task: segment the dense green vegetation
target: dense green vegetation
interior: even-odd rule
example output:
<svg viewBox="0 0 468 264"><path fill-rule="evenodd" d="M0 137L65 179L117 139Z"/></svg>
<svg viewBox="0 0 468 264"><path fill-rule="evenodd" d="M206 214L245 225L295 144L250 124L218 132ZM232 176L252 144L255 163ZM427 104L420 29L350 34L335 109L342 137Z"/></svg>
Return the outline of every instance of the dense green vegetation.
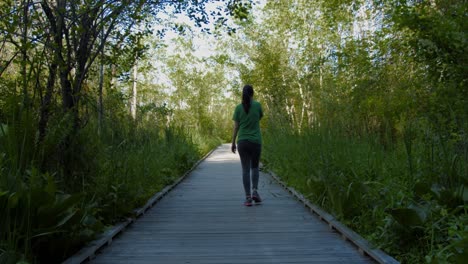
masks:
<svg viewBox="0 0 468 264"><path fill-rule="evenodd" d="M233 50L244 55L239 67L243 81L255 84L260 100L266 105L268 119L265 128L264 162L287 182L299 190L313 202L321 206L388 253L405 263L464 263L468 258L468 99L467 80L468 56L466 15L468 6L466 1L315 1L285 0L266 3L261 20L244 21L246 28Z"/></svg>
<svg viewBox="0 0 468 264"><path fill-rule="evenodd" d="M51 132L42 148L36 147L34 143L35 131L20 123L7 126L8 131L0 138L2 155L2 171L0 201L2 217L0 223L2 238L1 263L15 263L19 260L47 263L56 262L69 255L104 229L107 225L111 225L123 218L132 214L133 209L143 205L149 197L179 177L197 161L206 150L198 149L186 130L171 128L160 128L150 124L138 124L136 129L131 121L112 118L113 125L104 127L107 131L96 137L96 125L89 124L73 137L68 150L58 152L53 144L63 133L58 124L53 127L58 135ZM68 167L64 167L60 162L68 162ZM44 158L43 153L49 153ZM48 168L42 172L41 168Z"/></svg>
<svg viewBox="0 0 468 264"><path fill-rule="evenodd" d="M170 61L178 62L174 56L163 60L173 72L164 83L154 84L152 72L157 72L150 58L155 53L163 54L167 46L163 44L164 34L181 30L178 24L170 18L175 13L184 13L200 27L209 22L205 2L193 1L64 1L25 1L1 1L0 7L0 263L59 263L108 227L128 216L151 196L183 174L201 157L227 137L225 131L211 129L217 118L209 118L207 114L223 100L221 90L207 91L198 72L185 72L182 65L171 65ZM219 5L217 14L209 19L223 19L221 15L239 17L236 10L244 8L237 0ZM204 100L189 99L188 104L176 105L186 99L195 90L205 93ZM170 86L178 88L169 94L162 92ZM220 30L231 30L219 21ZM184 78L192 78L194 82L187 82ZM217 74L214 70L211 74L215 79Z"/></svg>
<svg viewBox="0 0 468 264"><path fill-rule="evenodd" d="M0 262L13 263L22 260L32 263L51 263L60 261L104 229L128 215L149 197L179 176L204 154L222 141L230 141L232 108L240 99L240 88L247 82L254 86L255 96L264 106L265 118L262 122L264 139L263 163L292 186L385 251L404 263L461 263L468 258L468 99L467 82L468 55L466 14L468 5L467 1L441 1L293 0L265 1L231 0L216 7L206 5L206 1L104 1L7 1L0 2L0 225ZM176 13L187 13L188 20L177 20ZM200 56L197 52L210 49L210 53Z"/></svg>

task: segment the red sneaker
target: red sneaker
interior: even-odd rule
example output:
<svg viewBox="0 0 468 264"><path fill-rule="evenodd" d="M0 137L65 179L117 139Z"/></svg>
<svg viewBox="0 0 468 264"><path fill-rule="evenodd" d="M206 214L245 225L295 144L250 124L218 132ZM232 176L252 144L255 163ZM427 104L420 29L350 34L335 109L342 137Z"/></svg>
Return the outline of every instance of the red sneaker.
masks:
<svg viewBox="0 0 468 264"><path fill-rule="evenodd" d="M245 206L252 206L252 198L250 197L246 197L246 199L244 203Z"/></svg>
<svg viewBox="0 0 468 264"><path fill-rule="evenodd" d="M255 203L261 203L262 201L262 200L259 195L257 191L255 190L254 192L253 190L252 199Z"/></svg>

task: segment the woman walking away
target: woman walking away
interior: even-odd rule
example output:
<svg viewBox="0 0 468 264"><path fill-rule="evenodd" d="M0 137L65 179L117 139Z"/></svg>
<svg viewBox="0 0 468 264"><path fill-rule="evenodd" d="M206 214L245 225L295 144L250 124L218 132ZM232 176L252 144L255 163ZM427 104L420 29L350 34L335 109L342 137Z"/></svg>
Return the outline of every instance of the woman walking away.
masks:
<svg viewBox="0 0 468 264"><path fill-rule="evenodd" d="M236 139L242 166L242 172L243 182L246 198L244 205L251 206L253 201L256 203L261 203L261 199L258 193L259 169L259 163L261 151L261 146L262 142L259 122L263 115L261 104L253 99L254 92L252 85L246 85L243 87L242 98L242 103L237 106L233 114L234 126L231 149L233 153L236 153ZM252 171L252 181L250 175L250 171Z"/></svg>

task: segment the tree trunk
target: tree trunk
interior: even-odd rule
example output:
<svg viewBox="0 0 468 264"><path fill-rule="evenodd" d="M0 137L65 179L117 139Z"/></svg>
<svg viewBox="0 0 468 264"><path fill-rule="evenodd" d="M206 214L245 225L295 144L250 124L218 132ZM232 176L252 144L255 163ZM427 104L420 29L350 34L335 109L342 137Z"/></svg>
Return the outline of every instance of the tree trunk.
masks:
<svg viewBox="0 0 468 264"><path fill-rule="evenodd" d="M23 22L22 20L23 25L22 40L21 46L22 60L21 73L22 79L23 101L23 107L28 109L29 101L28 89L27 66L28 57L27 52L28 48L27 47L28 30L29 6L30 0L25 0L27 1L23 1Z"/></svg>
<svg viewBox="0 0 468 264"><path fill-rule="evenodd" d="M104 73L104 49L102 49L101 52L100 68L99 73L99 80L98 101L98 134L101 135L102 126L103 118L103 93ZM104 26L101 31L101 45L104 41ZM101 19L103 16L102 14Z"/></svg>
<svg viewBox="0 0 468 264"><path fill-rule="evenodd" d="M111 71L110 84L110 88L111 90L115 88L116 87L117 77L116 79L117 69L114 63L113 65L112 63L111 67Z"/></svg>
<svg viewBox="0 0 468 264"><path fill-rule="evenodd" d="M40 117L38 127L39 132L38 143L40 143L44 140L46 133L47 126L50 114L50 107L52 99L53 92L55 85L58 67L62 64L63 61L61 56L62 44L62 38L63 16L62 18L54 16L54 15L50 7L46 1L42 1L41 5L45 13L50 24L52 44L50 49L53 55L52 61L49 67L49 75L47 81L46 90L45 95L41 103L40 113ZM64 3L64 1L57 3L60 5L60 3Z"/></svg>
<svg viewBox="0 0 468 264"><path fill-rule="evenodd" d="M39 125L38 123L39 134L38 143L40 143L44 140L46 133L46 129L50 114L50 106L52 99L53 92L55 84L57 68L59 66L55 63L53 63L53 64L49 66L49 74L47 82L46 90L44 98L41 104Z"/></svg>
<svg viewBox="0 0 468 264"><path fill-rule="evenodd" d="M131 113L133 119L136 120L136 116L137 98L137 82L138 66L137 59L133 67L133 77L132 94L131 103L130 107Z"/></svg>
<svg viewBox="0 0 468 264"><path fill-rule="evenodd" d="M323 58L322 53L324 53L323 46L323 44L321 44L320 47L319 64L320 62L319 71L319 84L320 90L322 93L323 89Z"/></svg>
<svg viewBox="0 0 468 264"><path fill-rule="evenodd" d="M98 100L98 133L100 136L102 127L103 119L103 92L104 72L104 68L103 55L103 51L100 52L102 52L100 69L99 74L99 81Z"/></svg>

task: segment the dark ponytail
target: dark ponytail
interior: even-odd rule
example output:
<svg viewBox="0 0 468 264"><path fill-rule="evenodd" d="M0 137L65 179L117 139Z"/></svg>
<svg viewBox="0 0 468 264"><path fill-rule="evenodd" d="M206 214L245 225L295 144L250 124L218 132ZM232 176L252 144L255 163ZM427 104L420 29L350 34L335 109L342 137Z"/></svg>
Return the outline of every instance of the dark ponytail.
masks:
<svg viewBox="0 0 468 264"><path fill-rule="evenodd" d="M242 104L245 112L248 114L251 106L251 97L252 97L254 93L253 88L251 85L246 85L243 87L242 98Z"/></svg>

